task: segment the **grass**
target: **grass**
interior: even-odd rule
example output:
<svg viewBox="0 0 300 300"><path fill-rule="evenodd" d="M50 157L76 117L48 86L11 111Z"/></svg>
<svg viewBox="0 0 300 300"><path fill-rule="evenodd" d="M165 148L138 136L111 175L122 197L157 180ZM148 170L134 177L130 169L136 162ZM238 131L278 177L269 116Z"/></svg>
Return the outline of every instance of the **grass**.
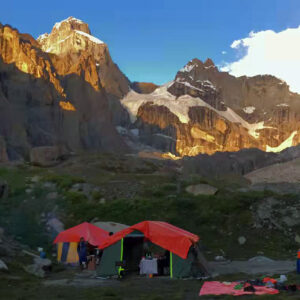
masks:
<svg viewBox="0 0 300 300"><path fill-rule="evenodd" d="M277 230L257 229L253 228L253 217L249 207L272 194L259 192L245 193L221 193L215 196L200 196L194 197L184 193L177 195L175 190L176 186L171 183L153 187L152 192L148 191L148 198L144 196L132 199L119 199L101 204L97 202L88 202L82 195L67 195L65 208L69 217L70 224L75 224L85 220L90 221L96 217L103 221L113 221L130 225L145 220L163 220L190 231L199 235L210 258L216 255L220 255L224 251L229 258L244 259L254 256L261 252L273 258L291 257L297 249L296 243ZM246 244L242 246L238 243L238 236L245 236L247 240ZM169 197L171 192L174 197Z"/></svg>
<svg viewBox="0 0 300 300"><path fill-rule="evenodd" d="M151 279L134 277L126 278L121 281L109 281L103 282L99 281L98 286L89 287L71 286L46 286L43 284L44 280L34 278L28 275L24 275L23 279L14 278L10 278L6 275L0 275L0 291L1 289L0 299L23 300L28 299L33 300L37 299L50 300L62 299L66 300L70 299L75 300L96 299L107 300L111 299L118 300L166 300L170 299L175 300L196 300L194 299L214 300L225 299L232 300L237 298L229 295L217 296L202 296L200 299L198 295L203 282L198 280L179 280L161 279L155 278ZM282 292L277 295L268 295L254 296L250 295L238 297L244 299L274 300L299 299L299 292L294 293L290 292ZM242 274L235 274L237 275L217 278L216 280L225 281L231 281L249 279ZM299 283L299 276L295 274L289 274L290 283Z"/></svg>
<svg viewBox="0 0 300 300"><path fill-rule="evenodd" d="M159 165L143 161L139 163L131 159L117 158L110 155L92 155L85 157L80 157L77 162L69 161L64 165L50 169L44 169L36 167L23 166L7 168L0 168L0 177L7 181L11 190L10 197L0 201L0 226L7 227L10 233L20 238L22 242L34 247L44 244L51 245L51 237L44 234L45 224L41 222L41 215L54 212L62 220L67 227L96 218L102 221L113 221L130 225L145 220L163 220L200 235L204 250L209 258L225 253L228 258L236 258L245 259L262 252L267 256L274 258L290 258L298 248L294 241L280 232L275 230L253 228L253 220L252 211L248 208L255 207L263 198L272 197L292 203L299 201L299 195L278 195L268 192L260 192L242 193L229 191L232 186L225 180L216 180L212 181L198 176L192 176L184 181L173 174L157 173ZM101 187L109 186L111 190L118 181L122 181L124 190L132 184L137 185L137 191L133 198L125 198L121 197L100 203L100 198L108 198L104 191L93 191L89 199L81 192L69 191L75 183L91 183ZM211 184L219 188L218 194L214 196L193 196L185 192L185 187L190 184L205 183ZM57 199L50 200L46 198L48 191L43 186L44 181L56 183ZM33 188L33 193L29 195L25 192L31 177L39 174L40 180ZM241 247L238 243L238 236L245 236L247 240L246 244ZM244 183L240 178L235 178L231 181L241 187Z"/></svg>
<svg viewBox="0 0 300 300"><path fill-rule="evenodd" d="M42 179L45 182L50 182L55 183L58 187L59 188L63 189L67 189L71 188L74 184L79 183L83 183L86 181L82 178L77 176L73 176L68 174L64 174L62 175L53 173L49 173L45 175L44 175Z"/></svg>

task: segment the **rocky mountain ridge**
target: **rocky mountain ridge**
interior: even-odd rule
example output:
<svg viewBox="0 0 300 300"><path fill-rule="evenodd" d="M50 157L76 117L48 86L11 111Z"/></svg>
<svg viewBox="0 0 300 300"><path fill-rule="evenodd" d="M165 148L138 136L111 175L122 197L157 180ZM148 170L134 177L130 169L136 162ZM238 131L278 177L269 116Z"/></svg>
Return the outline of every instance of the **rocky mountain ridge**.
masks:
<svg viewBox="0 0 300 300"><path fill-rule="evenodd" d="M131 115L131 126L139 129L141 138L148 144L153 145L180 156L193 156L204 153L212 154L218 151L237 151L244 148L256 148L266 151L278 152L288 147L298 144L300 139L298 132L300 124L300 95L290 92L287 84L279 79L269 75L250 77L234 77L225 72L220 72L210 58L204 62L194 59L184 66L176 75L174 80L159 88L150 94L141 96L131 91L120 101Z"/></svg>
<svg viewBox="0 0 300 300"><path fill-rule="evenodd" d="M278 152L299 143L300 109L300 95L290 92L287 84L281 80L269 75L250 77L235 77L225 72L220 72L210 58L203 62L195 58L178 71L173 81L159 87L150 83L135 82L131 83L112 60L106 43L93 36L87 24L72 16L60 22L56 23L50 33L43 34L36 40L27 34L23 34L9 26L0 25L0 126L0 160L5 161L9 159L29 158L32 148L42 147L42 152L52 146L61 149L50 152L53 157L57 157L66 152L91 151L124 151L149 149L156 149L179 157L228 151L238 151L245 148L257 148L264 151ZM35 150L33 155L39 158L39 151Z"/></svg>

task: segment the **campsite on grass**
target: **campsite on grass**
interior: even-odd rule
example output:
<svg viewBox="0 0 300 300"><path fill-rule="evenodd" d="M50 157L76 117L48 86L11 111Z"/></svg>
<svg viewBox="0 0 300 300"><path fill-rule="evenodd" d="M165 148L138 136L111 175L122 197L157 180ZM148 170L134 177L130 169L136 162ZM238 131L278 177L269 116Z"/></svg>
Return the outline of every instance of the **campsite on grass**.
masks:
<svg viewBox="0 0 300 300"><path fill-rule="evenodd" d="M296 264L292 261L275 261L262 256L255 257L247 261L228 261L224 260L212 262L206 260L201 250L205 241L201 241L200 237L183 229L162 221L143 221L131 226L109 222L97 222L98 226L85 222L68 229L59 233L53 242L57 252L57 261L62 268L61 279L52 279L51 269L46 271L46 279L43 283L43 289L67 287L81 288L80 294L86 289L93 290L101 287L101 291L107 291L110 287L114 290L123 290L128 284L133 289L143 289L144 285L150 286L154 289L160 286L173 287L175 296L177 288L177 295L186 294L185 286L190 288L188 294L194 293L189 299L196 299L200 297L204 299L216 299L206 297L239 296L248 295L262 297L261 295L269 295L277 299L286 299L280 297L300 297L300 287L297 283L295 272ZM80 248L83 244L84 252L83 256Z"/></svg>

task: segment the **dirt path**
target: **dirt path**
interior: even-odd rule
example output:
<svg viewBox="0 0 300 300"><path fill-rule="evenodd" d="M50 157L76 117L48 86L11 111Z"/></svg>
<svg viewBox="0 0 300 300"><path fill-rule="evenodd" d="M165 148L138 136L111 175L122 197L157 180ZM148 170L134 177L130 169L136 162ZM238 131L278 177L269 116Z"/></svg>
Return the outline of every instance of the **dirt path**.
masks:
<svg viewBox="0 0 300 300"><path fill-rule="evenodd" d="M119 285L119 281L115 280L104 280L93 278L80 278L82 279L76 278L78 279L55 279L47 280L43 281L43 285L48 287L53 286L65 286L84 287L110 287Z"/></svg>
<svg viewBox="0 0 300 300"><path fill-rule="evenodd" d="M212 277L215 277L225 275L229 275L242 273L250 275L271 275L286 274L295 271L296 267L296 261L276 261L263 257L256 257L247 261L236 261L214 262L208 262ZM145 278L136 277L132 278L132 276L122 281L111 279L97 279L95 272L86 272L82 273L75 273L73 278L55 278L44 280L43 285L48 287L55 286L93 287L117 287L123 282L131 280L143 282ZM164 281L168 281L169 277L164 277L160 278L156 278L159 282ZM166 280L159 280L164 279Z"/></svg>

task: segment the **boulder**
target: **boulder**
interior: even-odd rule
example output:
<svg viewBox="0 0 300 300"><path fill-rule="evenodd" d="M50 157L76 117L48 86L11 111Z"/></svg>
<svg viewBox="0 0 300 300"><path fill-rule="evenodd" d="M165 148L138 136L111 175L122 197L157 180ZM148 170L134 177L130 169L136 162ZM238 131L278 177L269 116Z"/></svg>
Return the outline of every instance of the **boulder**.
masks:
<svg viewBox="0 0 300 300"><path fill-rule="evenodd" d="M50 269L52 264L51 260L47 259L44 259L39 257L35 257L34 259L34 263L30 265L24 267L24 270L29 273L37 277L44 278L46 273L47 272L45 271Z"/></svg>
<svg viewBox="0 0 300 300"><path fill-rule="evenodd" d="M295 236L295 242L298 244L300 244L300 237L297 233Z"/></svg>
<svg viewBox="0 0 300 300"><path fill-rule="evenodd" d="M213 259L215 259L215 261L220 261L218 262L222 261L226 261L226 259L222 256L217 256Z"/></svg>
<svg viewBox="0 0 300 300"><path fill-rule="evenodd" d="M57 187L56 183L50 182L45 182L43 185L43 186L45 189L49 189L52 190L57 188Z"/></svg>
<svg viewBox="0 0 300 300"><path fill-rule="evenodd" d="M31 274L37 277L44 278L45 276L45 271L37 265L33 264L30 265L26 266L25 265L24 269L27 273Z"/></svg>
<svg viewBox="0 0 300 300"><path fill-rule="evenodd" d="M207 184L198 184L196 185L191 185L186 188L186 192L187 192L194 195L194 196L203 195L215 195L218 190L218 189L214 187Z"/></svg>
<svg viewBox="0 0 300 300"><path fill-rule="evenodd" d="M106 203L106 199L105 198L101 198L99 201L99 204L105 204Z"/></svg>
<svg viewBox="0 0 300 300"><path fill-rule="evenodd" d="M30 162L35 165L42 166L46 166L44 167L55 165L61 161L65 158L67 154L66 150L62 147L56 146L45 146L41 147L35 147L31 149L30 154Z"/></svg>
<svg viewBox="0 0 300 300"><path fill-rule="evenodd" d="M7 265L0 259L0 271L4 270L7 271L8 269Z"/></svg>
<svg viewBox="0 0 300 300"><path fill-rule="evenodd" d="M46 195L46 197L47 200L53 200L57 198L58 197L58 193L56 192L52 192Z"/></svg>
<svg viewBox="0 0 300 300"><path fill-rule="evenodd" d="M244 245L246 242L246 238L244 236L240 236L238 239L238 241L240 245Z"/></svg>
<svg viewBox="0 0 300 300"><path fill-rule="evenodd" d="M40 180L41 179L40 176L36 175L37 176L34 176L31 178L31 182L34 183L38 183Z"/></svg>

